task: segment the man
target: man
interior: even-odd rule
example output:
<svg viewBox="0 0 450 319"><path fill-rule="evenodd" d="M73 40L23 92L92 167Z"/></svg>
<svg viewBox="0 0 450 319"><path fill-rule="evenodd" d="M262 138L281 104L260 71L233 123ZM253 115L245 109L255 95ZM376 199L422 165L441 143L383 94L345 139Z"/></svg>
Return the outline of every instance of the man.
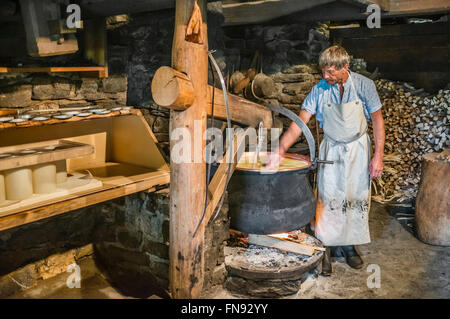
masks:
<svg viewBox="0 0 450 319"><path fill-rule="evenodd" d="M345 256L349 266L359 269L364 263L353 246L369 243L370 239L368 220L368 215L370 204L370 179L376 178L382 175L385 134L380 100L373 81L359 74L349 71L350 56L341 46L331 46L319 56L319 65L323 73L323 79L315 85L304 101L299 116L306 124L314 114L325 134L319 149L319 159L323 160L334 161L334 164L318 164L318 196L315 221L312 222L316 237L322 241L327 248L323 262L322 274L328 276L332 273L330 247L339 248ZM271 154L266 168L271 169L276 168L286 152L302 133L300 128L293 122L281 138L278 151ZM370 141L367 131L367 120L372 121L375 141L375 153L370 160Z"/></svg>

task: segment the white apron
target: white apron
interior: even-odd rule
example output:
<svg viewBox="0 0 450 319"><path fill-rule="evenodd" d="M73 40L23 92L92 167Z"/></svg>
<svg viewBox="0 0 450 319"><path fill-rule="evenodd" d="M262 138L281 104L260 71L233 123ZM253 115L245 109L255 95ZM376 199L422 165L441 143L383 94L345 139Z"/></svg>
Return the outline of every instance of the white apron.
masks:
<svg viewBox="0 0 450 319"><path fill-rule="evenodd" d="M368 215L370 204L370 182L368 166L370 158L370 140L367 132L367 122L364 114L362 101L358 99L348 103L340 104L330 103L330 94L323 110L323 127L325 138L320 144L319 153L319 159L334 161L334 164L320 164L318 172L318 196L315 221L315 236L327 246L361 245L370 242ZM349 79L352 88L357 96L350 74Z"/></svg>

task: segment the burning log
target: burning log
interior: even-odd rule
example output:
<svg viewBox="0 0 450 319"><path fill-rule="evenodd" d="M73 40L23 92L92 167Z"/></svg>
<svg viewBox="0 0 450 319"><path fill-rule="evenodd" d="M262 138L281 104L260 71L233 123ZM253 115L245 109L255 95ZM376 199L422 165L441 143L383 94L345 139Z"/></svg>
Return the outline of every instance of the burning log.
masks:
<svg viewBox="0 0 450 319"><path fill-rule="evenodd" d="M300 231L295 231L287 233L266 235L249 234L232 229L229 229L230 237L227 244L232 247L239 247L248 248L249 244L274 248L284 252L289 252L311 256L316 250L325 251L325 248L307 242L312 237Z"/></svg>
<svg viewBox="0 0 450 319"><path fill-rule="evenodd" d="M290 241L277 238L270 236L263 235L249 234L248 239L249 244L258 245L277 249L281 251L288 252L310 256L314 254L315 250L313 247Z"/></svg>
<svg viewBox="0 0 450 319"><path fill-rule="evenodd" d="M248 248L248 234L242 232L236 231L238 230L229 229L230 237L227 242L228 246L235 247L239 247Z"/></svg>

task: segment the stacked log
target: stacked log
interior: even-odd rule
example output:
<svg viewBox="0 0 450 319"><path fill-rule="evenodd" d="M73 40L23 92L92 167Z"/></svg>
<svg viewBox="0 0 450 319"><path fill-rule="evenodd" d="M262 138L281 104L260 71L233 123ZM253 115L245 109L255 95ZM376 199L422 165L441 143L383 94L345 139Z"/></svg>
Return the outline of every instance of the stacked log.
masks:
<svg viewBox="0 0 450 319"><path fill-rule="evenodd" d="M421 168L422 155L432 152L439 152L450 146L450 142L448 138L450 117L450 90L440 90L437 94L431 95L426 93L421 89L417 90L407 83L398 83L381 79L375 81L383 107L383 114L385 122L386 138L385 148L384 169L383 175L373 182L372 199L381 202L401 202L408 201L416 197L420 180Z"/></svg>

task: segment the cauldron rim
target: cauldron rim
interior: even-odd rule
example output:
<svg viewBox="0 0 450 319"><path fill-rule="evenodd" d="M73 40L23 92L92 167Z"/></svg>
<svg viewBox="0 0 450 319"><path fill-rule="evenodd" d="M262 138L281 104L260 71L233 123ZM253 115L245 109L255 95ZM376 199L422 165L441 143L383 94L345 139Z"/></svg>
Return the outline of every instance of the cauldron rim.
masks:
<svg viewBox="0 0 450 319"><path fill-rule="evenodd" d="M283 157L294 159L305 161L308 165L305 167L288 169L280 171L272 171L274 172L266 171L261 171L260 169L238 168L236 165L235 172L236 173L256 175L274 175L293 174L297 173L301 174L305 174L314 168L311 161L309 156L290 153L286 153Z"/></svg>

